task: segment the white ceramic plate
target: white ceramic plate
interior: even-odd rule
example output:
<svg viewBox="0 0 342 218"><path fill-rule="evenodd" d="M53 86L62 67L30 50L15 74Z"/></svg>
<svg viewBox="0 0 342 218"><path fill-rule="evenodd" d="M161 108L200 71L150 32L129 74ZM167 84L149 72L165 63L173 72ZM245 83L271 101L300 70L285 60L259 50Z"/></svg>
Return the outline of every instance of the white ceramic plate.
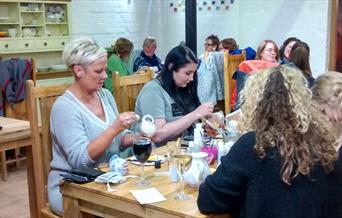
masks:
<svg viewBox="0 0 342 218"><path fill-rule="evenodd" d="M155 160L159 160L162 162L160 163L164 163L166 159L165 158L165 157L159 155L155 155L157 156L157 159ZM134 158L136 157L132 157L132 162L131 160L132 164L137 165L141 165L141 163ZM154 161L148 161L147 163L146 161L144 165L147 166L154 166Z"/></svg>

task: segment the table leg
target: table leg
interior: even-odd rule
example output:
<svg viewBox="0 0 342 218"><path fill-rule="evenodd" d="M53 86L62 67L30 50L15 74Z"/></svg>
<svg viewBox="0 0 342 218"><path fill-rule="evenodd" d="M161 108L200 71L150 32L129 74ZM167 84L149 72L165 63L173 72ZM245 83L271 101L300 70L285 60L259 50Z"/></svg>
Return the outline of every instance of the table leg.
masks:
<svg viewBox="0 0 342 218"><path fill-rule="evenodd" d="M15 163L17 170L19 168L20 164L19 155L20 157L20 148L15 148L15 153L16 165Z"/></svg>
<svg viewBox="0 0 342 218"><path fill-rule="evenodd" d="M64 212L63 217L68 218L82 218L80 211L79 203L78 200L68 196L63 195L63 206Z"/></svg>
<svg viewBox="0 0 342 218"><path fill-rule="evenodd" d="M7 167L6 158L6 151L2 151L0 152L1 154L1 158L0 156L1 162L1 166L2 176L4 181L7 181L8 177Z"/></svg>

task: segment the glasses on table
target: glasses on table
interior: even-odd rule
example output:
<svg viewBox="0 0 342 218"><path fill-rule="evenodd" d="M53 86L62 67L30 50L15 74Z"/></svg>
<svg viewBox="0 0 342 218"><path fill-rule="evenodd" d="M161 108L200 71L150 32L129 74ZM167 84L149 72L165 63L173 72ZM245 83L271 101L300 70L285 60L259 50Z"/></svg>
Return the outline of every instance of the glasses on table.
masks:
<svg viewBox="0 0 342 218"><path fill-rule="evenodd" d="M190 196L189 195L185 193L184 188L185 185L184 180L184 173L190 168L192 160L192 155L186 152L188 151L182 149L175 153L171 156L172 161L175 163L178 170L180 179L181 185L180 191L176 194L175 199L180 200L186 200L190 199Z"/></svg>
<svg viewBox="0 0 342 218"><path fill-rule="evenodd" d="M141 168L141 175L139 179L136 184L140 186L148 186L149 184L149 182L145 179L144 172L144 166L146 161L147 161L151 154L152 150L152 145L151 141L147 138L138 138L140 139L135 139L133 142L133 153L136 159L140 162Z"/></svg>

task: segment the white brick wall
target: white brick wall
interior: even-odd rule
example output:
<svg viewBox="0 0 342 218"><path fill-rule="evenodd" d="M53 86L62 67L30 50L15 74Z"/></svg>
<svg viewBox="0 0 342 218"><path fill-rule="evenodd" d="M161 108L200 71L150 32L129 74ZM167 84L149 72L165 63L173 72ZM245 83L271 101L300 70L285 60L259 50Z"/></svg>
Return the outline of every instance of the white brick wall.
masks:
<svg viewBox="0 0 342 218"><path fill-rule="evenodd" d="M203 52L203 43L206 36L212 33L216 34L221 38L234 37L241 47L251 46L256 48L263 39L272 39L280 45L288 36L295 36L307 42L311 49L311 61L312 69L315 75L322 73L326 68L326 64L328 33L328 0L235 0L229 11L223 10L218 11L214 10L209 11L205 10L197 11L198 54ZM169 50L185 38L185 12L173 12L169 6L170 2L179 3L179 0L72 0L72 27L74 36L89 35L95 38L102 46L107 47L119 37L127 37L133 42L136 48L141 48L143 39L148 35L155 36L158 44L157 53L163 59ZM203 0L198 0L197 4L202 4Z"/></svg>

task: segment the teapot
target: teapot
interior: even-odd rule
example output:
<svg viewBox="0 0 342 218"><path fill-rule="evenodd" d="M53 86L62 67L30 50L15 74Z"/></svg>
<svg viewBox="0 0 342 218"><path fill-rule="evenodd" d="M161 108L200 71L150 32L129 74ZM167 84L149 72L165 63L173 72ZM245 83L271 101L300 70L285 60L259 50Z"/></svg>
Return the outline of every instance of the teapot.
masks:
<svg viewBox="0 0 342 218"><path fill-rule="evenodd" d="M194 188L198 188L201 183L205 180L207 176L211 174L209 167L209 161L210 163L212 158L208 158L208 154L204 152L194 152L196 153L192 153L192 162L190 167L189 170L184 173L184 182L190 186Z"/></svg>

